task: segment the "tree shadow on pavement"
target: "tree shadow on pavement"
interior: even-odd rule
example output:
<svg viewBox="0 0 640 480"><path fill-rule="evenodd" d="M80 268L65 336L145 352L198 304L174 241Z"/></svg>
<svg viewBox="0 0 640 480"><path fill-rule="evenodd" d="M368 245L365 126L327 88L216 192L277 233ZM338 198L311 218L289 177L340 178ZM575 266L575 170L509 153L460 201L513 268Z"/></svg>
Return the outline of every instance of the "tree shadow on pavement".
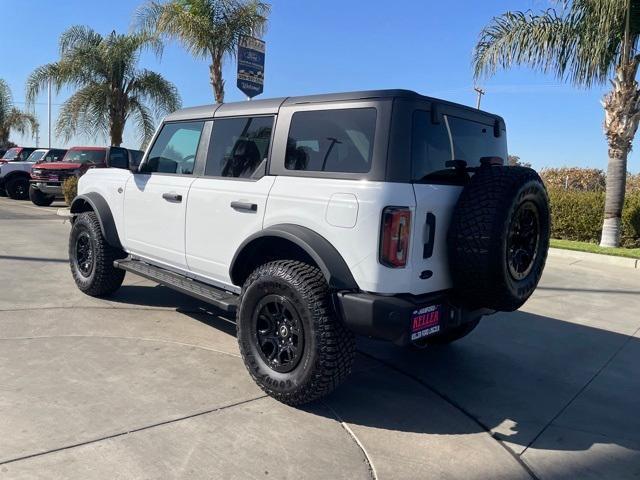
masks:
<svg viewBox="0 0 640 480"><path fill-rule="evenodd" d="M398 347L388 343L364 338L358 339L358 353L353 375L326 400L302 408L311 413L323 416L337 414L341 420L353 425L404 432L449 435L476 433L487 430L518 453L531 446L538 449L576 451L588 450L596 443L618 445L632 451L635 464L640 465L640 341L636 337L519 311L485 317L478 328L466 338L448 346L419 349ZM160 307L172 307L203 323L235 336L235 322L206 304L162 286L125 285L108 300L115 302Z"/></svg>
<svg viewBox="0 0 640 480"><path fill-rule="evenodd" d="M402 348L374 340L359 339L359 349L366 358L380 360L385 366L376 370L359 372L327 400L345 422L371 427L420 433L451 434L488 430L498 439L507 442L517 454L532 445L536 448L554 450L588 450L596 443L614 444L636 451L635 460L640 468L640 419L637 413L640 406L640 344L638 338L523 312L513 312L484 318L477 330L453 345L423 349ZM457 408L475 422L476 427L443 421L443 404ZM556 434L546 434L551 425ZM404 376L404 382L399 384L398 376Z"/></svg>

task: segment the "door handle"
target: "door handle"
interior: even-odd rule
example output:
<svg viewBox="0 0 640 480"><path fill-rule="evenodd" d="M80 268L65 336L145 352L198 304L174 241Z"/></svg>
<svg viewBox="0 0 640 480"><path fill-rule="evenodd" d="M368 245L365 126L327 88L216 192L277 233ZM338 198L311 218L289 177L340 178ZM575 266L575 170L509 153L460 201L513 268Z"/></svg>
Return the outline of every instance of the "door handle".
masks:
<svg viewBox="0 0 640 480"><path fill-rule="evenodd" d="M257 211L258 205L254 203L237 201L232 201L230 205L232 209L245 211L256 212Z"/></svg>
<svg viewBox="0 0 640 480"><path fill-rule="evenodd" d="M182 200L182 195L172 192L168 192L170 193L164 193L162 194L162 198L168 201L180 203Z"/></svg>

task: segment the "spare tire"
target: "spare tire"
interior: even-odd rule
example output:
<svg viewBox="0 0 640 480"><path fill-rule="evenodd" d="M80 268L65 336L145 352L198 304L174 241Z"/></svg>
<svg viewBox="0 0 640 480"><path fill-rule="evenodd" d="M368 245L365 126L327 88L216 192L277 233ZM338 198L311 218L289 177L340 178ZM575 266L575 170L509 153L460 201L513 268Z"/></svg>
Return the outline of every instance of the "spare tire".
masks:
<svg viewBox="0 0 640 480"><path fill-rule="evenodd" d="M487 166L479 167L461 193L453 213L447 239L450 270L452 277L456 302L471 308L486 308L503 311L517 310L535 290L543 271L549 246L550 220L548 197L543 182L533 169L516 166Z"/></svg>

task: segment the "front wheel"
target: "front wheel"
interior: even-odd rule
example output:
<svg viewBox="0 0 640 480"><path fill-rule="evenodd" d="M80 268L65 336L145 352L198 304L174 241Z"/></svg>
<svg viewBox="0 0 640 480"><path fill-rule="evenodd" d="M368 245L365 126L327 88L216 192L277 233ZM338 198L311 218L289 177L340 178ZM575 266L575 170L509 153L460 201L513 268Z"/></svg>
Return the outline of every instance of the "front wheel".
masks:
<svg viewBox="0 0 640 480"><path fill-rule="evenodd" d="M77 216L72 227L69 240L69 259L72 274L78 288L87 295L98 297L111 294L121 286L126 272L113 266L114 260L122 258L126 255L122 250L110 246L103 237L99 221L95 212L85 212Z"/></svg>
<svg viewBox="0 0 640 480"><path fill-rule="evenodd" d="M246 281L242 290L237 317L237 335L242 356L246 366L256 383L269 395L284 403L291 405L303 404L327 395L350 373L355 353L354 336L343 324L334 312L328 286L322 273L318 268L298 261L281 260L268 263L257 268Z"/></svg>
<svg viewBox="0 0 640 480"><path fill-rule="evenodd" d="M25 200L29 198L29 182L27 178L18 177L9 180L6 184L6 190L8 195L11 199L18 200Z"/></svg>
<svg viewBox="0 0 640 480"><path fill-rule="evenodd" d="M51 195L47 195L30 185L29 190L29 197L32 202L33 203L38 206L50 206L53 202L55 200L55 196Z"/></svg>

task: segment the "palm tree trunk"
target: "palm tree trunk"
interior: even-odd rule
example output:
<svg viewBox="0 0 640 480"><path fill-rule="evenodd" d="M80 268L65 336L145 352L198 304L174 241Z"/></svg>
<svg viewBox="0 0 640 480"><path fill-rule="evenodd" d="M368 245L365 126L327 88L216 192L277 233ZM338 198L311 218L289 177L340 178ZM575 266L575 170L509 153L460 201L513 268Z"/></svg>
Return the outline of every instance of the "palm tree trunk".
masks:
<svg viewBox="0 0 640 480"><path fill-rule="evenodd" d="M118 147L122 144L123 140L123 133L125 122L117 118L111 120L110 125L110 130L111 146L118 146Z"/></svg>
<svg viewBox="0 0 640 480"><path fill-rule="evenodd" d="M638 125L640 118L640 92L635 78L640 61L640 57L635 57L627 63L619 66L616 71L616 75L612 83L612 89L605 97L602 103L605 110L605 118L604 127L609 147L609 160L607 172L604 220L600 245L606 247L617 247L620 243L622 211L625 197L627 160Z"/></svg>
<svg viewBox="0 0 640 480"><path fill-rule="evenodd" d="M224 103L224 82L222 74L222 54L218 52L212 52L212 63L210 66L210 79L212 86L216 103Z"/></svg>

